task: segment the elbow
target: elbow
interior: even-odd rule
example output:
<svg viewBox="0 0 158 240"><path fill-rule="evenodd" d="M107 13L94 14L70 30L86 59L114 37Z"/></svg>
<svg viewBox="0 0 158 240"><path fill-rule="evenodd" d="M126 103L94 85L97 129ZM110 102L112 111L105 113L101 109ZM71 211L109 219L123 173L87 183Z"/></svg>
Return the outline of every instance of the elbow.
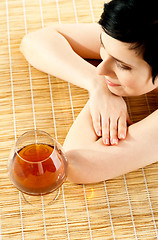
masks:
<svg viewBox="0 0 158 240"><path fill-rule="evenodd" d="M30 34L28 34L24 36L21 42L20 46L20 50L21 52L27 60L30 58L31 46L32 46L31 41Z"/></svg>
<svg viewBox="0 0 158 240"><path fill-rule="evenodd" d="M67 179L71 182L78 184L92 184L96 183L101 182L110 178L109 175L109 174L106 169L106 166L101 166L103 165L99 164L99 161L96 161L89 156L89 151L81 149L76 149L74 150L70 150L66 152L66 156L68 160L68 164Z"/></svg>
<svg viewBox="0 0 158 240"><path fill-rule="evenodd" d="M25 35L22 40L20 46L20 50L23 55L25 55L26 51L26 50L28 47L29 43L29 39L28 35Z"/></svg>
<svg viewBox="0 0 158 240"><path fill-rule="evenodd" d="M36 48L35 48L37 40L34 38L33 33L28 33L30 34L25 35L22 40L20 46L20 50L22 54L23 54L27 61L31 63L36 50Z"/></svg>
<svg viewBox="0 0 158 240"><path fill-rule="evenodd" d="M68 162L67 175L67 179L71 182L78 184L82 184L86 182L87 184L86 174L85 176L85 171L83 170L84 166L81 162L82 157L81 159L80 154L78 151L72 150L71 152L71 150L66 152L65 151Z"/></svg>

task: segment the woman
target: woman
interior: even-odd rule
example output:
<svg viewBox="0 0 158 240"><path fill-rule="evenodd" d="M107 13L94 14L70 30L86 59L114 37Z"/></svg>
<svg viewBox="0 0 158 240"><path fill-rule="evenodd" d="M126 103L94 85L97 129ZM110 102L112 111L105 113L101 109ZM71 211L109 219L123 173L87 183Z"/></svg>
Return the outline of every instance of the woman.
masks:
<svg viewBox="0 0 158 240"><path fill-rule="evenodd" d="M48 27L29 34L24 37L21 44L21 50L25 57L35 68L77 85L88 90L89 94L89 101L83 109L72 126L65 140L64 147L67 156L69 160L68 175L69 180L78 183L92 183L101 181L115 177L140 168L157 161L158 123L158 112L157 110L148 117L137 123L130 125L131 122L128 115L126 104L122 97L140 95L149 92L158 87L158 62L157 58L158 54L158 23L157 0L151 0L149 4L147 0L113 0L104 6L104 11L98 24L71 24ZM96 68L84 59L103 59Z"/></svg>

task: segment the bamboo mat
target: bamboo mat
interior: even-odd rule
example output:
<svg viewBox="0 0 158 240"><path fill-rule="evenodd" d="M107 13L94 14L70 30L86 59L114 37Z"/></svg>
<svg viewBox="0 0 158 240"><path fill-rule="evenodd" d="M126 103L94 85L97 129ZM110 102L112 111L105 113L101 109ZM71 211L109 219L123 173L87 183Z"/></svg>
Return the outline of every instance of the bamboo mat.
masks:
<svg viewBox="0 0 158 240"><path fill-rule="evenodd" d="M83 239L88 240L121 239L141 239L146 240L158 238L157 230L158 224L158 179L157 175L158 167L157 163L151 165L147 167L112 180L92 185L77 185L66 181L62 187L60 196L56 202L50 206L46 206L42 200L40 205L35 207L28 206L23 200L20 193L16 190L8 179L7 166L8 158L10 150L13 145L16 138L27 130L37 128L48 132L62 144L69 129L74 120L86 102L88 98L87 92L76 87L61 80L38 71L29 65L19 51L19 45L22 38L26 33L54 23L68 23L93 22L98 21L100 15L102 11L103 4L103 0L1 0L0 3L0 240L22 240L26 239L33 240L79 240ZM146 116L157 108L156 103L157 99L154 92L138 98L132 98L126 99L131 117L133 121L137 121Z"/></svg>

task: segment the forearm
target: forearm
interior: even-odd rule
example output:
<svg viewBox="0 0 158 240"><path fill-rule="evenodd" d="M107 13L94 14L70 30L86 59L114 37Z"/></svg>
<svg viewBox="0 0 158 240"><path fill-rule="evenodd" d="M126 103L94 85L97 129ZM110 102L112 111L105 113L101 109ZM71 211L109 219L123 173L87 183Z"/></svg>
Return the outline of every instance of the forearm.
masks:
<svg viewBox="0 0 158 240"><path fill-rule="evenodd" d="M89 92L96 87L97 83L102 82L103 84L103 77L96 74L96 67L86 61L75 52L72 48L67 40L59 33L55 30L49 30L49 28L46 28L26 35L22 41L20 48L25 57L31 65L38 69L51 75L55 76L64 80L72 83L78 86L88 90Z"/></svg>
<svg viewBox="0 0 158 240"><path fill-rule="evenodd" d="M157 161L157 150L158 134L157 136L158 128L157 122L158 120L158 111L156 111L148 117L137 123L129 126L126 140L123 140L119 142L118 146L107 146L103 145L101 137L98 141L93 130L89 116L88 109L88 105L83 111L70 131L69 135L65 142L64 147L66 151L67 157L69 161L68 176L68 180L78 183L92 183L101 181L113 178L153 163ZM83 133L81 133L81 128Z"/></svg>

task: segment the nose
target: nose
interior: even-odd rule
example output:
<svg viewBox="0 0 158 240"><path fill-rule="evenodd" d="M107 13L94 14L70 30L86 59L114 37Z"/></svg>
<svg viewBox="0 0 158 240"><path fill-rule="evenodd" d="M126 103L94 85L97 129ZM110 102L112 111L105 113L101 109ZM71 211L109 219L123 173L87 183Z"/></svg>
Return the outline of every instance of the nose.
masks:
<svg viewBox="0 0 158 240"><path fill-rule="evenodd" d="M108 76L114 78L116 78L116 75L113 69L113 64L112 59L106 58L108 59L104 59L97 67L97 74L99 75L103 75Z"/></svg>

